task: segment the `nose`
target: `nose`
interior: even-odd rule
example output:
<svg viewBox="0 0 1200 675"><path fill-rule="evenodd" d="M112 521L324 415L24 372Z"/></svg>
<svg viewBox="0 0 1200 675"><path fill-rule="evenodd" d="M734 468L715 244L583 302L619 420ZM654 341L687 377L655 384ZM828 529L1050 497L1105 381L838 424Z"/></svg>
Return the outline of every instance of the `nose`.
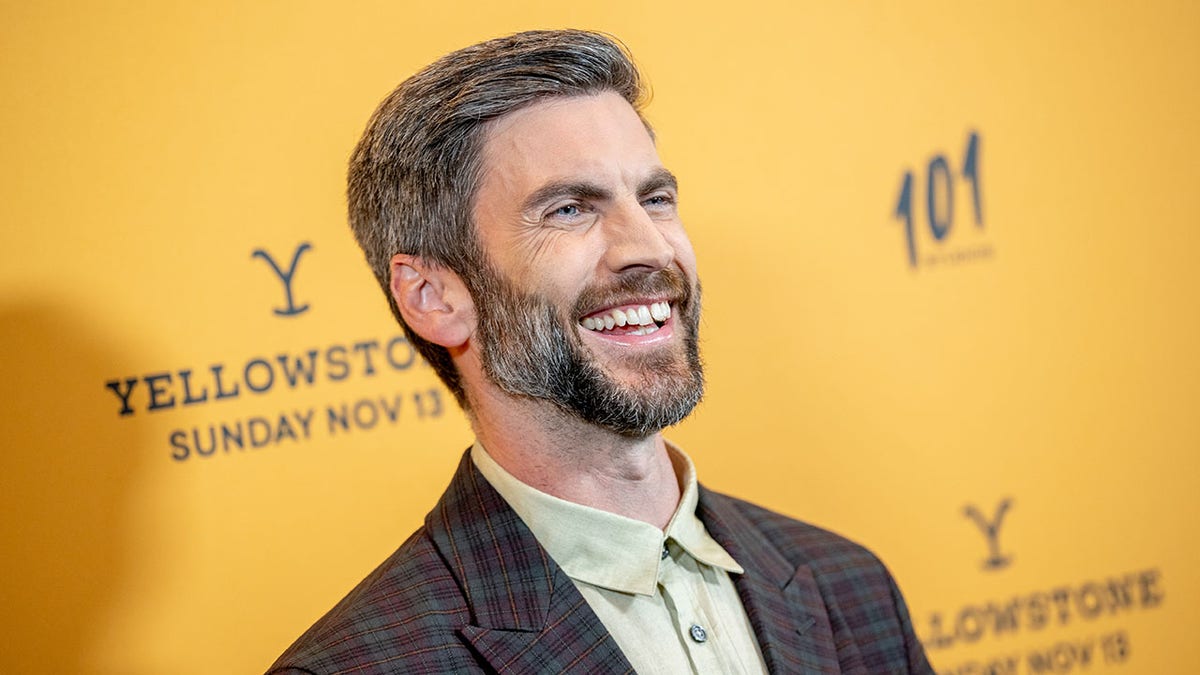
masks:
<svg viewBox="0 0 1200 675"><path fill-rule="evenodd" d="M663 228L670 224L657 221L648 214L641 204L635 202L622 208L605 222L606 249L604 258L606 266L612 271L618 273L632 270L655 271L668 267L674 258L674 249L666 237Z"/></svg>

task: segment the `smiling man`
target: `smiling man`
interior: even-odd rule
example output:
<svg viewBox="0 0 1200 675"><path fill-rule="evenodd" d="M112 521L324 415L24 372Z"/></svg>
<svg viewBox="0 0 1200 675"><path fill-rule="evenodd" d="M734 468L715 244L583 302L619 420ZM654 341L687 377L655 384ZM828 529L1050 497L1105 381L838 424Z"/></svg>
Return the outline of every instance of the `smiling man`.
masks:
<svg viewBox="0 0 1200 675"><path fill-rule="evenodd" d="M623 49L607 36L579 31L540 31L493 40L449 54L403 83L378 108L351 160L349 191L351 226L409 338L433 366L467 413L476 437L445 494L419 531L282 655L271 672L746 673L931 673L897 588L882 564L865 549L828 532L699 487L691 461L660 434L687 416L704 392L698 341L700 294L693 251L679 217L677 181L658 157L653 137L639 111L644 96L640 76Z"/></svg>

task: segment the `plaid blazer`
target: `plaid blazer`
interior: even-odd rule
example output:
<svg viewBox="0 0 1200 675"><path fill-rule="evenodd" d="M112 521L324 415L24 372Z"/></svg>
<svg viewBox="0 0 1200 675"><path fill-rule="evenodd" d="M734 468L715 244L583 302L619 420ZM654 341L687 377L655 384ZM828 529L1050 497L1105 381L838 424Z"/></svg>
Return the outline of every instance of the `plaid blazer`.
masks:
<svg viewBox="0 0 1200 675"><path fill-rule="evenodd" d="M571 581L542 548L518 516L464 456L450 486L416 533L280 656L268 673L520 673L633 673L633 669ZM697 513L711 534L746 570L733 579L771 673L932 673L897 587L880 561L869 551L834 534L702 488Z"/></svg>

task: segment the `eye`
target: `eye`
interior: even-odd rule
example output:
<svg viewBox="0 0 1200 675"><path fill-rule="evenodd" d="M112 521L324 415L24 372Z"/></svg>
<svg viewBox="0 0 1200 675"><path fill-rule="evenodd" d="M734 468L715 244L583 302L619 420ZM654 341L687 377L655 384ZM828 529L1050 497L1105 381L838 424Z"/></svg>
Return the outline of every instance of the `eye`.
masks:
<svg viewBox="0 0 1200 675"><path fill-rule="evenodd" d="M585 223L593 210L587 204L579 201L566 201L550 206L544 213L541 220L548 225L563 227L577 227Z"/></svg>
<svg viewBox="0 0 1200 675"><path fill-rule="evenodd" d="M670 214L674 212L676 201L674 195L667 193L655 193L644 199L642 204L646 211L652 214Z"/></svg>

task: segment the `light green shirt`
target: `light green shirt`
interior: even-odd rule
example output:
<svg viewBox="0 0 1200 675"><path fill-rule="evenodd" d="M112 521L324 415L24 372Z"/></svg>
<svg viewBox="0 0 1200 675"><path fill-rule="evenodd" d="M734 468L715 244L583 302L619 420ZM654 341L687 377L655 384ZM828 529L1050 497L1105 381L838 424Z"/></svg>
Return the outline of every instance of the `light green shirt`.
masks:
<svg viewBox="0 0 1200 675"><path fill-rule="evenodd" d="M729 574L743 574L743 568L710 536L695 513L699 493L692 461L680 450L667 444L682 492L678 508L664 531L650 524L556 498L519 481L497 464L477 442L471 452L476 467L526 524L542 546L569 577L639 674L718 673L767 673L766 667L750 624Z"/></svg>

